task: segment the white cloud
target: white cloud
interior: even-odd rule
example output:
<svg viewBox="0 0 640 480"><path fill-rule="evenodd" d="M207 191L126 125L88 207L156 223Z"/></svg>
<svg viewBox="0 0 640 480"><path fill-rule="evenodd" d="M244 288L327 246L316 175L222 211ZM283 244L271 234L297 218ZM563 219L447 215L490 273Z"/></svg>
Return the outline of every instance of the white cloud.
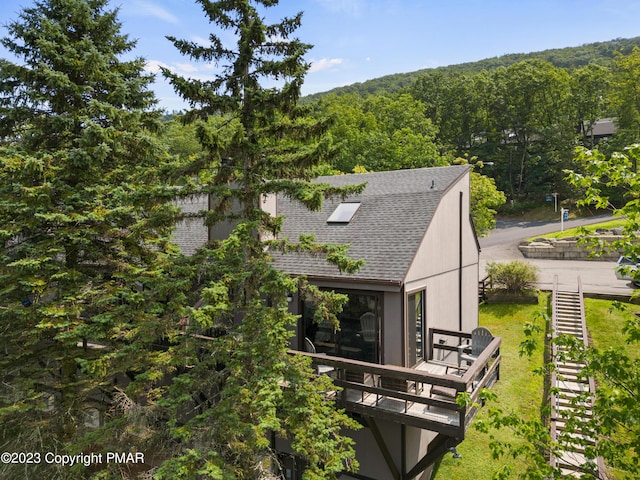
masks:
<svg viewBox="0 0 640 480"><path fill-rule="evenodd" d="M144 16L149 16L174 24L179 24L179 18L164 8L150 1L144 0L134 0L129 6L133 14Z"/></svg>
<svg viewBox="0 0 640 480"><path fill-rule="evenodd" d="M176 64L175 65L175 70L185 73L194 73L199 71L199 69L197 65L190 63L178 63Z"/></svg>
<svg viewBox="0 0 640 480"><path fill-rule="evenodd" d="M206 47L210 47L211 45L209 38L204 37L196 35L191 35L191 41L192 41L198 44Z"/></svg>
<svg viewBox="0 0 640 480"><path fill-rule="evenodd" d="M144 70L144 71L148 73L157 74L160 72L160 68L162 67L166 68L170 68L169 65L157 60L148 60L145 65Z"/></svg>
<svg viewBox="0 0 640 480"><path fill-rule="evenodd" d="M216 66L210 63L205 64L185 63L176 63L168 64L158 60L147 60L144 70L149 73L156 74L160 74L160 68L162 67L167 69L171 72L175 74L186 78L204 81L209 81L215 78Z"/></svg>
<svg viewBox="0 0 640 480"><path fill-rule="evenodd" d="M329 59L327 58L323 58L319 60L311 60L311 66L309 69L309 73L314 73L326 70L330 70L342 64L345 61L341 58L335 58Z"/></svg>

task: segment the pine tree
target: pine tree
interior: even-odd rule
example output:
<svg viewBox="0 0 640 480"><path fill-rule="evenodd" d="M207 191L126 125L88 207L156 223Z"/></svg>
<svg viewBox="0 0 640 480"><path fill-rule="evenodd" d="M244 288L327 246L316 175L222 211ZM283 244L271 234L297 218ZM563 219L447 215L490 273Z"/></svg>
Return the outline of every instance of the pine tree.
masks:
<svg viewBox="0 0 640 480"><path fill-rule="evenodd" d="M261 207L263 197L276 194L292 197L312 209L319 208L324 197L358 191L359 187L337 189L311 181L314 167L331 153L322 138L329 121L314 121L297 103L308 64L302 58L311 46L291 37L301 21L301 13L270 25L263 15L279 2L271 0L197 1L220 33L212 33L206 46L168 37L181 53L199 61L217 63L224 71L211 81L185 79L163 70L177 91L192 107L184 119L195 124L205 155L184 170L181 195L209 194L212 206L202 221L213 227L224 222L235 226L230 236L209 242L192 260L197 269L195 290L201 292L201 304L190 312L186 340L172 348L174 358L188 358L188 367L177 374L162 402L172 420L172 433L183 454L166 461L159 471L160 478L188 478L196 472L215 478L267 478L280 472L272 441L277 436L289 439L293 451L307 462L306 478L334 478L338 472L356 467L352 439L341 435L341 429L357 427L325 394L334 388L328 378L315 376L306 359L287 353L297 318L287 310L287 295L299 289L317 297L329 317L344 298L322 292L272 267L271 256L293 250L322 254L345 271L354 271L361 263L347 258L345 246L317 245L310 236L298 240L277 239L282 219L268 215ZM235 45L228 45L222 40L235 33ZM192 411L192 418L185 418L185 411Z"/></svg>
<svg viewBox="0 0 640 480"><path fill-rule="evenodd" d="M154 109L155 98L148 87L153 78L143 73L144 59L119 60L133 49L134 43L121 33L116 11L106 10L107 0L41 0L21 12L17 20L8 25L8 35L1 43L18 58L16 63L0 59L0 347L0 443L5 451L73 452L96 419L116 419L119 413L112 407L131 379L142 385L154 381L157 350L151 346L167 335L172 311L179 311L182 299L177 281L164 282L173 273L172 248L166 240L175 222L175 208L168 202L171 193L158 182L160 162L166 155L155 134L160 124L160 113ZM81 464L78 470L47 465L44 461L27 468L47 468L45 476L80 478L89 471ZM0 477L24 478L23 465L0 465Z"/></svg>

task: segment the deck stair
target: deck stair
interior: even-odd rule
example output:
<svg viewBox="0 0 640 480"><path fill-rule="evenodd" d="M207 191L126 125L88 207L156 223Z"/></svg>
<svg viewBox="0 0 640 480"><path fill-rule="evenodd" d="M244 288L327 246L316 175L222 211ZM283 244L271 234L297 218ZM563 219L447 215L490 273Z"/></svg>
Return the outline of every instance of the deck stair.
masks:
<svg viewBox="0 0 640 480"><path fill-rule="evenodd" d="M562 355L562 347L554 343L552 347L553 352L554 370L551 376L551 420L550 424L552 439L561 445L561 450L550 458L551 465L562 470L563 475L579 477L591 472L596 478L605 478L602 458L589 458L586 449L595 444L595 440L587 433L575 428L568 429L567 420L567 413L578 414L580 418L588 419L592 417L591 402L592 396L581 397L586 393L594 393L595 387L593 379L584 377L581 373L584 365ZM581 283L579 277L577 291L565 291L557 289L557 276L552 295L552 329L554 338L560 335L570 335L587 345L588 339L584 314L584 306Z"/></svg>

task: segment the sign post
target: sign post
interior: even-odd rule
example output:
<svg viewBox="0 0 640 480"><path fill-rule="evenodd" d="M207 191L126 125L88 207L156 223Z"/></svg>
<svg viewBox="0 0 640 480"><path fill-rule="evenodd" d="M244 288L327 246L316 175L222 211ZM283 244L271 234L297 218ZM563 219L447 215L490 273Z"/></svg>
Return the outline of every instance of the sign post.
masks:
<svg viewBox="0 0 640 480"><path fill-rule="evenodd" d="M561 208L561 232L565 231L564 230L564 221L568 220L569 210L564 208Z"/></svg>

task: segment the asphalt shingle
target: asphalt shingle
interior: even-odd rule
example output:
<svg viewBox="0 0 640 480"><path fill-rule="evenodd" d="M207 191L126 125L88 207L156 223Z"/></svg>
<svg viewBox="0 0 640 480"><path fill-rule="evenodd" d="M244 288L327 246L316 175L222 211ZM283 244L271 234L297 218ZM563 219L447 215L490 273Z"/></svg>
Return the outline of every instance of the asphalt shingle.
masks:
<svg viewBox="0 0 640 480"><path fill-rule="evenodd" d="M320 177L316 181L337 186L366 183L366 188L361 194L350 197L347 201L361 201L361 206L348 224L328 224L327 219L341 202L340 198L325 200L321 211L311 212L302 206L285 198L278 198L278 214L285 217L282 236L294 241L302 234L314 234L317 241L323 243L350 244L349 257L364 260L366 264L357 273L349 275L341 274L336 267L327 263L323 258L297 254L282 255L274 253L275 267L292 274L334 278L339 277L365 281L400 283L404 278L444 192L466 172L469 166L456 166Z"/></svg>

